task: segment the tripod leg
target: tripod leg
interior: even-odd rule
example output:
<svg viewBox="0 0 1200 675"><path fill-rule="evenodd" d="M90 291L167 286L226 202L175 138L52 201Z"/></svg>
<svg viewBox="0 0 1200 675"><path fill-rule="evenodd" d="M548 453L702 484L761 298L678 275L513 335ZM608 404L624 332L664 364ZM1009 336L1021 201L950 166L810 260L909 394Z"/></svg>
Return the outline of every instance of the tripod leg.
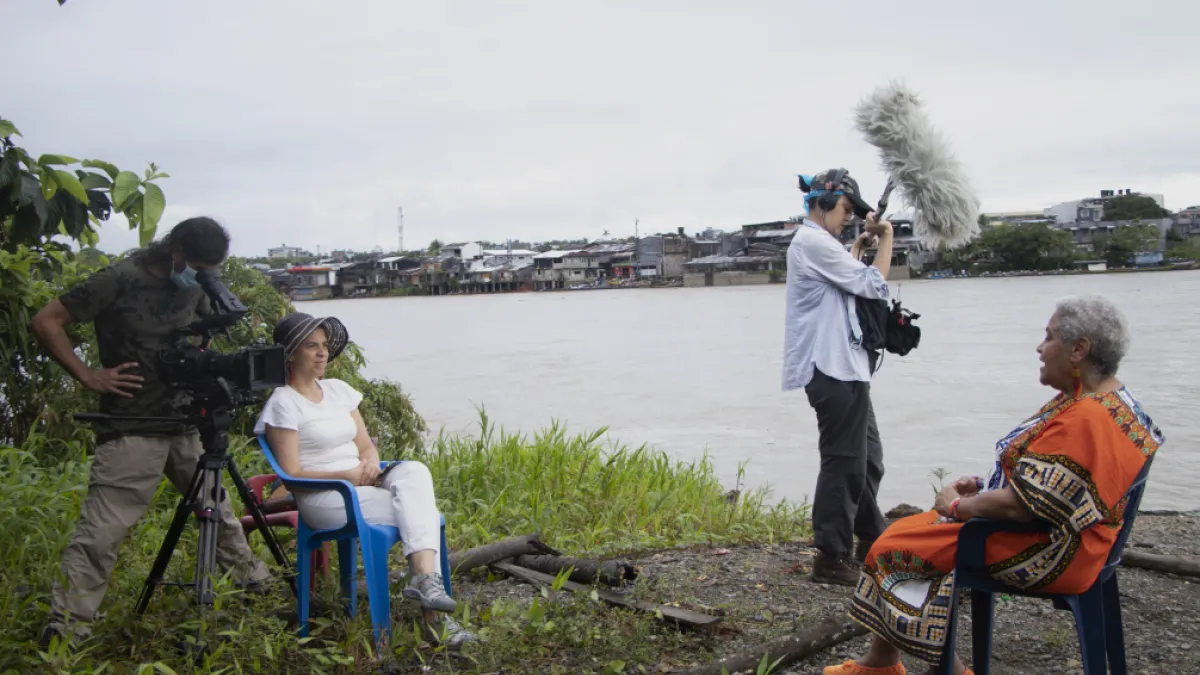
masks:
<svg viewBox="0 0 1200 675"><path fill-rule="evenodd" d="M253 518L268 547L277 563L283 571L294 596L298 597L295 573L278 540L273 530L268 524L258 501L250 491L240 475L231 459L227 464L227 468L235 486L248 512Z"/></svg>
<svg viewBox="0 0 1200 675"><path fill-rule="evenodd" d="M145 613L155 589L161 582L182 532L195 505L197 494L200 488L201 471L197 471L187 492L181 497L171 524L161 545L153 566L145 582L135 610L140 615Z"/></svg>
<svg viewBox="0 0 1200 675"><path fill-rule="evenodd" d="M201 495L201 504L197 514L199 528L198 547L195 579L197 600L201 605L208 606L213 605L213 581L216 570L216 553L218 529L220 523L217 515L223 489L221 481L222 472L220 465L205 467Z"/></svg>

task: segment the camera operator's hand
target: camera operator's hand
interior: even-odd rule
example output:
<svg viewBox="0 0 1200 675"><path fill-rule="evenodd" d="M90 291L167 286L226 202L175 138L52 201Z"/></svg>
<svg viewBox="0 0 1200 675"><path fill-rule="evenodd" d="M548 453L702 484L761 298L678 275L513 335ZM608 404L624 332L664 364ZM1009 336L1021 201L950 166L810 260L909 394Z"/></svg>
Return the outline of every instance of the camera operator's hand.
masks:
<svg viewBox="0 0 1200 675"><path fill-rule="evenodd" d="M879 221L875 212L867 214L865 228L866 232L882 237L893 233L893 227L891 222L886 220Z"/></svg>
<svg viewBox="0 0 1200 675"><path fill-rule="evenodd" d="M103 394L113 394L128 398L132 398L134 390L140 389L144 378L136 374L124 372L128 369L138 367L138 362L127 362L111 368L90 371L82 382L88 389Z"/></svg>

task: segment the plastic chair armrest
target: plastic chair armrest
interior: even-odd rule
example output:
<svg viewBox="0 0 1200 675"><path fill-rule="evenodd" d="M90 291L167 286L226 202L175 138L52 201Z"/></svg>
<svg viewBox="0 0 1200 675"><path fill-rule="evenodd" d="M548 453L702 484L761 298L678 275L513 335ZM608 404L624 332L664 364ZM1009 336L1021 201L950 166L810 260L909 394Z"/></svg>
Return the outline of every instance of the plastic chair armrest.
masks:
<svg viewBox="0 0 1200 675"><path fill-rule="evenodd" d="M1038 532L1047 530L1046 524L1042 521L1022 522L974 518L964 523L959 533L956 557L956 567L973 573L985 574L987 569L986 560L986 547L987 539L994 534L1005 532Z"/></svg>
<svg viewBox="0 0 1200 675"><path fill-rule="evenodd" d="M281 476L284 485L293 491L297 489L312 491L334 490L342 496L347 516L347 523L354 523L359 522L356 514L361 512L356 488L348 481L339 479L306 479Z"/></svg>

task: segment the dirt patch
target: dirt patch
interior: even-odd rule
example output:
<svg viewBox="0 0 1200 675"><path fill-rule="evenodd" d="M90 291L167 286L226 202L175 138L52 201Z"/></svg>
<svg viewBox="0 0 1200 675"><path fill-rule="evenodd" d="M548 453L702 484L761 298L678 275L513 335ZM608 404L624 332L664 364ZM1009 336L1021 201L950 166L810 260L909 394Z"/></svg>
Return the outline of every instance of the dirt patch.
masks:
<svg viewBox="0 0 1200 675"><path fill-rule="evenodd" d="M623 672L679 672L687 667L747 650L757 644L829 617L844 617L850 593L848 588L813 584L807 577L813 552L804 542L666 551L624 558L641 566L642 578L627 592L638 599L725 614L720 629L706 635L678 631L643 619L631 639L660 646L648 651L649 658L630 659ZM1124 567L1119 573L1130 674L1200 673L1191 647L1200 644L1200 586L1192 580ZM1013 598L997 601L992 672L1001 675L1083 672L1071 613L1054 610L1048 602ZM1200 556L1200 517L1147 515L1139 517L1130 545L1140 550L1167 555ZM459 598L470 598L473 607L484 608L500 597L517 603L532 601L537 592L519 581L466 578L455 591ZM820 673L822 667L863 653L870 639L863 637L776 673L789 674ZM567 672L600 672L602 664L590 662L583 649L553 658ZM959 632L959 654L970 662L969 603L963 609ZM923 673L926 666L917 660L905 661L910 672ZM618 621L627 611L602 609ZM515 666L495 672L526 672Z"/></svg>

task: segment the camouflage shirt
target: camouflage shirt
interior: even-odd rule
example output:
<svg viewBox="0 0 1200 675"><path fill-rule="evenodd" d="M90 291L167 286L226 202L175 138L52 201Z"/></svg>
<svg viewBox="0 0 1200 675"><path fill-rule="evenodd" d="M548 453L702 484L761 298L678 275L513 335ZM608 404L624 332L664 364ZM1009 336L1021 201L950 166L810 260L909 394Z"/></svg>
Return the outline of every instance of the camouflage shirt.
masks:
<svg viewBox="0 0 1200 675"><path fill-rule="evenodd" d="M169 279L156 277L145 269L139 255L135 254L95 273L59 298L75 322L94 324L100 362L106 369L130 362L138 362L138 367L125 370L144 377L141 388L132 391L133 397L127 398L111 394L100 394L99 411L112 415L175 416L182 415L179 393L167 386L160 376L159 352L169 346L171 333L194 322L199 316L211 313L207 297L200 288L181 290ZM115 421L94 425L100 440L125 435L177 435L187 430L186 425L161 422Z"/></svg>

